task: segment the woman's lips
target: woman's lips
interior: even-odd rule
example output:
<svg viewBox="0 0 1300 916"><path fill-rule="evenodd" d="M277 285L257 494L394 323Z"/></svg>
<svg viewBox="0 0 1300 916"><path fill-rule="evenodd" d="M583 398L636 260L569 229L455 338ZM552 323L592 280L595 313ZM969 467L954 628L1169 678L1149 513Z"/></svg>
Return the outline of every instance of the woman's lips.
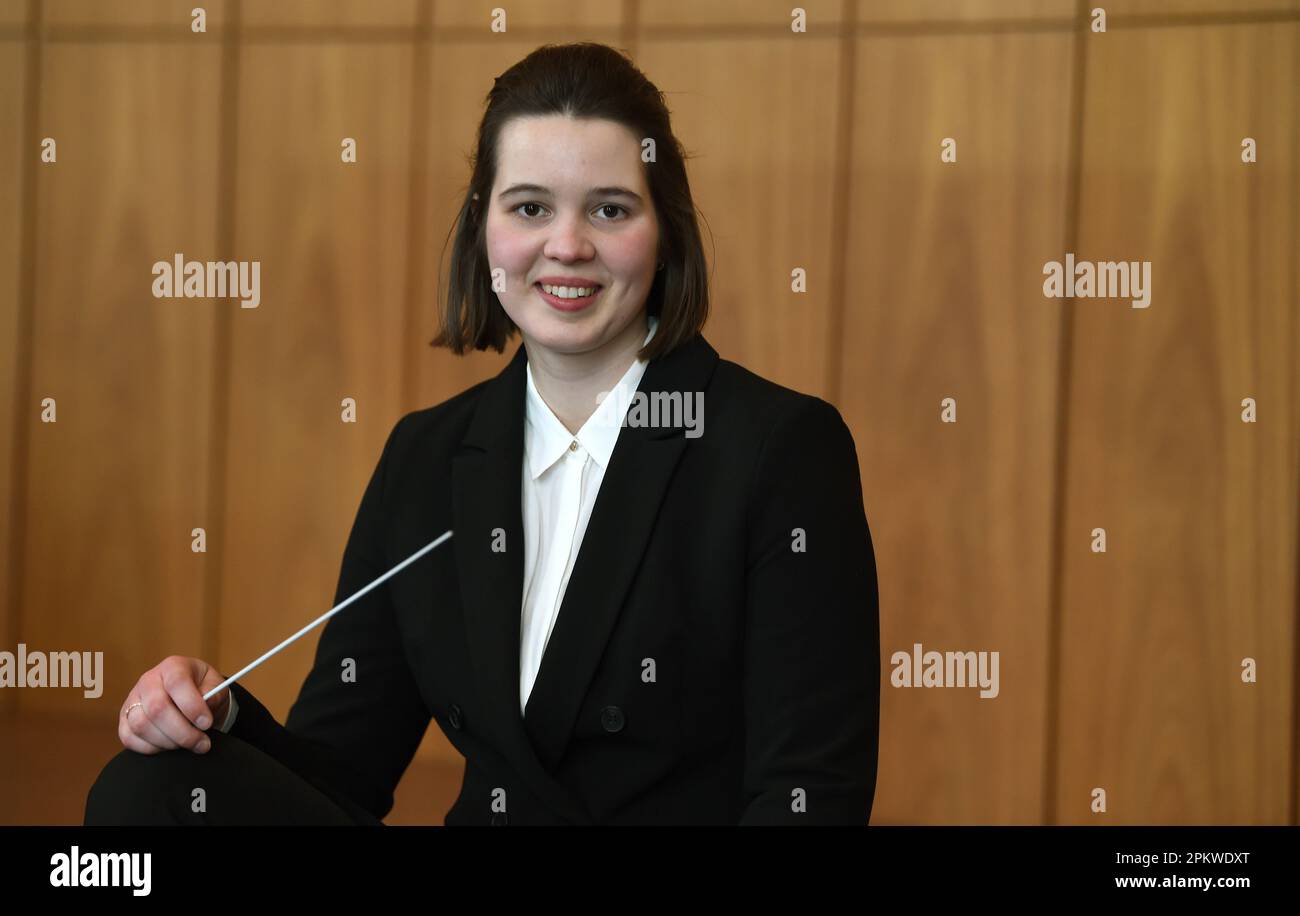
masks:
<svg viewBox="0 0 1300 916"><path fill-rule="evenodd" d="M560 311L573 312L581 310L594 302L603 290L603 287L598 287L593 294L585 297L573 299L567 299L555 296L543 290L539 282L533 286L542 298L553 307Z"/></svg>

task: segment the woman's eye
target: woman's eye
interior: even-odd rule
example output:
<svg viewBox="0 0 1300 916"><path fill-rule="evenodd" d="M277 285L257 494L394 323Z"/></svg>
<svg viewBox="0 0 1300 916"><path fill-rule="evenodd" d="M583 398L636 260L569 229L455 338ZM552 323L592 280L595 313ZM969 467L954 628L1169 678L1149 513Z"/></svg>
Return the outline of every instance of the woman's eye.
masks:
<svg viewBox="0 0 1300 916"><path fill-rule="evenodd" d="M596 212L602 214L601 218L605 221L612 221L619 218L619 213L629 212L625 208L620 205L606 204L598 207ZM541 205L535 202L527 202L517 206L514 211L531 220L540 214L532 212L528 212L525 208L536 208L539 210L544 209ZM613 216L610 216L607 211L616 211Z"/></svg>

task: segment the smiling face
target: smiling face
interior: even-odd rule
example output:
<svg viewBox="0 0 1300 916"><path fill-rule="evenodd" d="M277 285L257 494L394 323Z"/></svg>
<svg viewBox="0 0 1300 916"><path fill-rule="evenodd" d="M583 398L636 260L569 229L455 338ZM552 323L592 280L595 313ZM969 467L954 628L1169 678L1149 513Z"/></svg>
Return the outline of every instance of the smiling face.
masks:
<svg viewBox="0 0 1300 916"><path fill-rule="evenodd" d="M504 310L520 329L531 357L538 347L547 354L593 354L625 346L630 336L638 347L645 335L644 305L655 276L659 238L658 221L644 175L639 142L629 130L614 121L551 116L514 118L501 131L485 232L488 261L492 271L502 270L505 289L497 293ZM545 292L541 283L552 281L570 288Z"/></svg>

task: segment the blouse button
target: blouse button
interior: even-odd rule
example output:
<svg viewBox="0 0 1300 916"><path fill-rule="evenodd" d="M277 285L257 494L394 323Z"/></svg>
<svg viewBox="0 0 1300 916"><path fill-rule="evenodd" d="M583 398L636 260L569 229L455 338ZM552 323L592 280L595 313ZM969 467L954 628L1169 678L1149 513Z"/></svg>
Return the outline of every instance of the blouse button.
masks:
<svg viewBox="0 0 1300 916"><path fill-rule="evenodd" d="M578 446L577 440L573 440L569 447L569 451L576 451Z"/></svg>

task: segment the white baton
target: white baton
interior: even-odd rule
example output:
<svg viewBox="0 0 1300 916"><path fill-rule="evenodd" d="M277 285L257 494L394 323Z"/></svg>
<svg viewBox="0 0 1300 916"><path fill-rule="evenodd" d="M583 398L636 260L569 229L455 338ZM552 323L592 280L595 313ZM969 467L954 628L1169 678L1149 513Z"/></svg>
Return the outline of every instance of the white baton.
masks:
<svg viewBox="0 0 1300 916"><path fill-rule="evenodd" d="M321 623L329 618L363 595L451 537L453 532L449 530L436 539L367 585L251 663L203 695L203 700L207 700Z"/></svg>

